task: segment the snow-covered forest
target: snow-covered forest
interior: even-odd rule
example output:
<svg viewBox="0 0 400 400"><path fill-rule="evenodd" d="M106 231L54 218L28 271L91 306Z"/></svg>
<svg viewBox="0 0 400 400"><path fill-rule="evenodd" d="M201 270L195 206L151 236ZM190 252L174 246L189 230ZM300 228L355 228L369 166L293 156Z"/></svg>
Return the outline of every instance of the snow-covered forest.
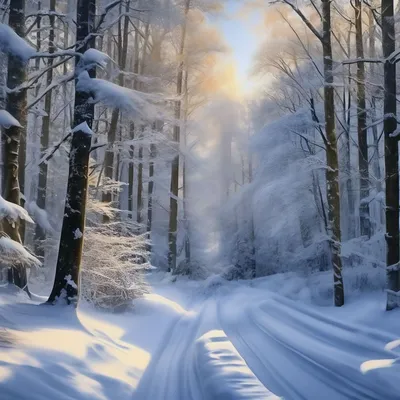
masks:
<svg viewBox="0 0 400 400"><path fill-rule="evenodd" d="M99 400L280 399L294 400L399 399L400 206L397 96L400 78L395 69L400 58L400 1L389 0L0 0L0 400ZM247 76L239 73L242 58L249 58ZM255 48L251 57L242 49Z"/></svg>

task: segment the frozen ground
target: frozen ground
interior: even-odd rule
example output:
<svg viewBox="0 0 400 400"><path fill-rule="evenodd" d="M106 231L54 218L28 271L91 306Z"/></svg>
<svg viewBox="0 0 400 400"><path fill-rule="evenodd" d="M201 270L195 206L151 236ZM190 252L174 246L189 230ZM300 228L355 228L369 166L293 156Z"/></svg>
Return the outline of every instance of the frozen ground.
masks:
<svg viewBox="0 0 400 400"><path fill-rule="evenodd" d="M353 295L342 309L312 304L309 290L302 279L284 275L250 281L225 283L216 278L202 283L183 281L171 283L169 279L152 278L153 293L138 302L135 311L119 315L103 314L82 305L76 314L70 307L54 307L29 304L23 294L3 289L0 293L0 323L8 330L0 332L3 342L0 348L0 399L59 400L122 400L273 399L281 397L287 400L399 399L400 388L397 343L400 333L400 311L384 313L384 293L378 292Z"/></svg>

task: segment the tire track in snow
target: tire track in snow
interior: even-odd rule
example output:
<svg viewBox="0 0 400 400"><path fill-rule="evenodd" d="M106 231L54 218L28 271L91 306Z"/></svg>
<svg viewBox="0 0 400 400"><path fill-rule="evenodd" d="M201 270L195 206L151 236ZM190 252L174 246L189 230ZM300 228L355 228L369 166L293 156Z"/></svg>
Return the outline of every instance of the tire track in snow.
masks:
<svg viewBox="0 0 400 400"><path fill-rule="evenodd" d="M273 394L269 392L253 374L226 336L220 329L220 323L218 319L217 300L213 297L194 307L193 310L178 318L171 326L167 334L154 355L133 397L138 400L214 400L218 399L235 400L251 399L256 400L278 399Z"/></svg>
<svg viewBox="0 0 400 400"><path fill-rule="evenodd" d="M378 355L382 358L387 358L388 353L383 352L383 347L388 336L376 330L366 329L367 334L359 327L340 323L336 325L334 321L307 308L305 313L290 300L273 295L258 307L252 305L243 310L240 316L229 318L229 312L224 305L220 306L219 315L223 328L253 371L263 383L273 391L288 400L313 399L355 400L366 399L377 400L388 399L398 399L397 390L377 374L370 376L362 375L359 368L362 362ZM239 325L237 318L242 319Z"/></svg>
<svg viewBox="0 0 400 400"><path fill-rule="evenodd" d="M133 399L142 400L160 400L164 399L177 400L203 400L200 379L194 363L192 347L198 337L204 311L209 307L210 299L182 316L173 323L165 338L159 346L159 348L153 356L148 367L139 384L139 386L134 394Z"/></svg>
<svg viewBox="0 0 400 400"><path fill-rule="evenodd" d="M276 359L280 360L282 367L286 364L290 365L292 361L284 355L280 354L276 347L269 342L265 340L265 338L248 316L249 307L246 307L240 317L240 325L235 318L233 321L225 316L230 314L225 312L224 305L219 304L219 317L222 327L226 334L252 371L265 386L278 395L284 396L285 400L311 400L307 396L302 393L287 375L291 374L282 373L283 369L276 363ZM303 380L309 377L301 371L295 371Z"/></svg>

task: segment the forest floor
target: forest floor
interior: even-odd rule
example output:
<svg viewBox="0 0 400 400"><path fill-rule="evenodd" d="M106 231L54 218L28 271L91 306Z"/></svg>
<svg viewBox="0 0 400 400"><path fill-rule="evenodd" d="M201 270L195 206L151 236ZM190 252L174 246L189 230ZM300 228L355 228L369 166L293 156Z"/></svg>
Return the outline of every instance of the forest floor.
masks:
<svg viewBox="0 0 400 400"><path fill-rule="evenodd" d="M99 312L84 304L76 311L68 306L40 306L29 302L24 293L0 289L0 326L7 329L0 331L0 399L37 400L117 400L275 399L281 397L287 400L398 399L400 391L400 350L400 310L384 312L385 297L383 292L356 293L348 298L346 305L339 310L327 304L322 296L318 305L310 301L302 279L283 274L244 282L226 282L214 277L205 282L181 280L173 283L171 277L154 274L150 279L153 292L137 302L134 311L117 314Z"/></svg>

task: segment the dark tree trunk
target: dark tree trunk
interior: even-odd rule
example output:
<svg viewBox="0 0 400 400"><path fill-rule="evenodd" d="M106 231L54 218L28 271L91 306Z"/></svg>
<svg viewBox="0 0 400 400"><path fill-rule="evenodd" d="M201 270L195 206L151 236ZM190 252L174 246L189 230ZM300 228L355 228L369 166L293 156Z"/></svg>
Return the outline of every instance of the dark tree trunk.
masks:
<svg viewBox="0 0 400 400"><path fill-rule="evenodd" d="M183 216L185 228L184 251L185 249L185 261L186 267L189 267L191 260L190 226L190 224L188 209L188 197L187 166L187 162L186 157L183 157L182 164L182 177L183 193L182 191L183 199ZM187 141L187 126L189 107L188 84L188 80L189 74L187 65L185 69L184 80L184 86L183 93L184 91L183 122L183 126L184 130L183 135L183 145L186 153Z"/></svg>
<svg viewBox="0 0 400 400"><path fill-rule="evenodd" d="M134 167L134 159L135 147L132 145L130 145L129 155L130 163L129 161L128 174L128 211L130 212L129 216L132 220L133 218L133 201ZM130 140L134 140L135 136L135 130L134 123L131 122L129 127L130 133Z"/></svg>
<svg viewBox="0 0 400 400"><path fill-rule="evenodd" d="M169 228L169 249L168 258L169 268L172 272L176 270L177 256L177 242L178 220L178 201L177 201L179 193L179 157L180 135L181 105L181 100L177 100L175 103L175 118L176 122L173 129L173 139L177 147L177 154L173 159L171 164L170 203ZM183 83L184 61L183 63L186 37L187 17L190 7L190 0L186 0L185 6L184 19L182 30L180 48L178 56L179 60L177 79L177 97L180 98L182 94Z"/></svg>
<svg viewBox="0 0 400 400"><path fill-rule="evenodd" d="M68 303L77 301L79 285L81 260L83 248L83 237L85 222L90 147L91 143L91 136L87 129L92 127L94 116L94 105L89 103L89 93L75 91L74 122L75 131L72 136L70 155L68 183L62 229L54 285L48 301L53 304L57 299L65 296ZM96 0L78 0L77 7L77 43L82 42L93 30L95 20ZM95 47L93 39L77 50L84 53L88 47ZM95 77L95 70L89 71L91 77ZM79 69L79 59L76 59L76 68Z"/></svg>
<svg viewBox="0 0 400 400"><path fill-rule="evenodd" d="M153 206L153 202L154 180L154 159L156 155L156 147L153 143L150 146L150 154L149 171L148 194L148 198L147 221L147 232L150 234L152 228ZM151 251L150 247L148 250Z"/></svg>
<svg viewBox="0 0 400 400"><path fill-rule="evenodd" d="M356 237L355 203L351 165L351 141L350 137L351 123L352 95L352 91L351 86L353 78L351 72L351 64L348 67L348 78L344 82L345 86L343 89L343 122L345 126L344 131L345 150L344 155L345 173L347 174L346 181L346 187L348 206L348 212L349 216L348 221L348 227L347 231L349 240ZM348 57L351 58L351 32L352 24L350 24L347 39L347 45ZM347 83L347 89L345 88Z"/></svg>
<svg viewBox="0 0 400 400"><path fill-rule="evenodd" d="M387 310L391 310L398 305L394 298L393 292L398 292L400 288L398 267L399 261L399 194L398 151L398 139L391 136L397 127L396 115L397 111L396 102L396 64L387 60L384 65L384 128L385 150L386 214L387 272L387 283L388 289ZM383 57L388 58L395 50L395 33L393 0L382 0L381 4L382 20L382 37Z"/></svg>
<svg viewBox="0 0 400 400"><path fill-rule="evenodd" d="M360 178L360 205L359 209L360 215L360 232L362 236L371 237L370 213L368 200L369 194L369 169L367 134L367 119L365 93L365 65L363 61L357 62L357 121L358 143L358 159ZM362 23L362 11L361 0L354 0L356 36L356 53L357 59L364 59Z"/></svg>
<svg viewBox="0 0 400 400"><path fill-rule="evenodd" d="M44 110L45 114L42 120L41 149L42 155L48 148L49 144L51 115L52 91L49 91L45 98ZM47 181L48 169L47 163L41 163L39 167L39 177L37 191L37 206L45 211L46 205ZM56 0L50 0L50 9L49 7L50 14L49 18L50 22L49 39L49 53L53 53L55 50L55 17L54 13L56 9ZM35 251L38 256L44 256L43 242L46 236L44 229L37 223L35 233L35 240L36 246ZM48 62L48 67L50 67L47 73L46 82L47 87L50 85L53 79L53 69L51 68L53 64L53 60L51 57Z"/></svg>
<svg viewBox="0 0 400 400"><path fill-rule="evenodd" d="M328 232L330 239L334 280L334 300L335 306L342 306L344 303L344 293L342 273L341 249L340 210L339 175L339 171L337 147L337 141L335 129L335 119L334 96L332 67L331 24L331 11L330 0L322 0L322 11L323 33L322 42L323 50L324 72L325 81L324 92L325 126L327 143L326 144L327 169L326 173L327 189L328 211Z"/></svg>
<svg viewBox="0 0 400 400"><path fill-rule="evenodd" d="M130 147L130 161L128 171L128 211L130 212L130 216L133 220L133 199L134 177L134 159L135 149L132 144ZM140 58L139 51L139 33L137 29L135 29L135 37L134 41L135 45L135 52L133 62L133 70L134 74L138 74L140 65L139 62ZM135 135L135 126L133 122L130 125L130 139L134 141ZM137 89L138 85L138 81L134 77L133 84L133 88Z"/></svg>
<svg viewBox="0 0 400 400"><path fill-rule="evenodd" d="M20 183L23 187L25 168L25 143L27 119L26 104L27 106L27 93L25 89L20 91L8 94L6 107L8 112L18 120L23 128L15 127L5 130L4 151L5 180L4 185L4 198L9 201L16 204L20 205ZM12 89L20 85L25 81L26 75L26 63L18 57L10 54L8 60L8 66L7 87ZM9 10L9 26L21 37L25 36L25 0L11 0ZM11 271L9 275L10 281L20 287L26 287L27 283L26 272L24 268L19 268ZM21 234L18 223L11 224L4 220L3 227L6 233L15 241L22 243Z"/></svg>
<svg viewBox="0 0 400 400"><path fill-rule="evenodd" d="M138 175L137 180L138 178L137 197L137 221L139 224L142 223L142 219L143 197L143 146L141 145L139 146L138 155ZM141 134L142 138L143 134Z"/></svg>
<svg viewBox="0 0 400 400"><path fill-rule="evenodd" d="M376 123L376 107L377 99L375 93L372 93L371 102L371 110L370 117L372 124L373 147L372 166L375 182L376 189L378 193L383 192L382 183L382 176L380 164L380 154L379 143L378 126ZM376 58L375 40L376 30L375 22L372 10L368 7L369 42L369 58ZM385 218L384 205L382 199L380 202L380 214L379 225L384 224ZM370 63L370 73L371 77L375 77L375 63ZM370 3L374 6L374 1Z"/></svg>
<svg viewBox="0 0 400 400"><path fill-rule="evenodd" d="M108 144L110 147L105 151L104 168L104 173L106 178L113 179L114 173L114 150L113 146L116 139L116 135L120 116L120 112L118 109L114 109L112 113L111 120L107 138ZM129 31L129 17L125 15L123 29L121 25L121 20L119 21L118 32L118 62L120 70L124 71L126 69ZM112 192L105 192L102 196L102 201L107 202L112 202ZM120 86L124 86L124 76L121 72L118 77L118 82ZM105 222L109 222L109 217L104 214L103 221ZM129 13L129 0L126 6L126 12Z"/></svg>
<svg viewBox="0 0 400 400"><path fill-rule="evenodd" d="M139 145L138 157L139 161L138 166L138 177L137 200L137 222L142 224L143 220L142 214L144 201L143 203L143 145ZM150 31L149 30L149 22L146 23L142 53L142 57L140 61L140 68L139 70L141 74L144 74L146 63L146 59L147 49ZM143 137L143 127L142 129L141 137Z"/></svg>

